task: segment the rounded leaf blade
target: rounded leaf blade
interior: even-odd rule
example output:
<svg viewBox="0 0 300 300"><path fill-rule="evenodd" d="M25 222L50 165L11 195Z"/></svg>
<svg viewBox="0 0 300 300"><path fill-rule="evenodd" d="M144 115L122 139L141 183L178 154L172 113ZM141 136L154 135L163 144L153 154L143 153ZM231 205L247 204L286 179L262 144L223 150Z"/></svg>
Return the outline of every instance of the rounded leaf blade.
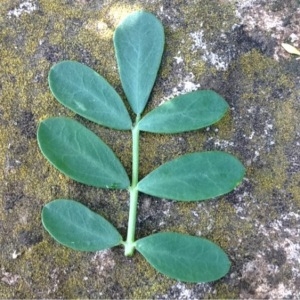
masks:
<svg viewBox="0 0 300 300"><path fill-rule="evenodd" d="M140 114L144 109L155 81L160 64L164 46L164 32L163 27L159 20L152 14L144 11L139 11L131 14L122 21L117 28L114 34L114 43L119 72L123 88L127 98L133 110L136 114Z"/></svg>
<svg viewBox="0 0 300 300"><path fill-rule="evenodd" d="M53 66L50 70L48 79L51 92L59 102L81 116L98 124L116 129L125 130L131 129L132 122L125 106L121 98L109 83L101 76L92 69L78 62L72 61L63 61Z"/></svg>
<svg viewBox="0 0 300 300"><path fill-rule="evenodd" d="M60 243L75 250L86 251L97 251L107 249L121 244L122 240L121 236L114 226L101 216L92 211L85 206L73 200L63 199L57 199L44 206L42 212L42 222L44 227L55 240Z"/></svg>
<svg viewBox="0 0 300 300"><path fill-rule="evenodd" d="M97 187L108 188L125 189L129 187L130 183L128 176L121 163L110 148L97 136L91 131L76 121L68 118L49 118L39 125L37 136L39 146L44 156L58 169L63 173L76 181L89 185Z"/></svg>
<svg viewBox="0 0 300 300"><path fill-rule="evenodd" d="M194 283L201 282L208 282L217 280L224 276L228 273L230 266L230 262L224 251L217 245L205 239L177 233L166 232L154 234L136 241L136 248L155 269L167 276L181 281Z"/></svg>
<svg viewBox="0 0 300 300"><path fill-rule="evenodd" d="M233 156L224 152L214 151L209 152L200 152L184 155L178 158L164 164L153 171L140 181L137 186L138 190L142 192L153 196L175 200L184 201L196 201L210 199L227 193L234 189L242 180L245 172L245 169L239 160Z"/></svg>
<svg viewBox="0 0 300 300"><path fill-rule="evenodd" d="M197 91L176 97L172 100L168 101L154 109L141 119L138 125L140 130L156 133L176 133L199 129L215 123L221 119L229 108L228 104L220 95L213 91L209 90L203 90L201 91Z"/></svg>

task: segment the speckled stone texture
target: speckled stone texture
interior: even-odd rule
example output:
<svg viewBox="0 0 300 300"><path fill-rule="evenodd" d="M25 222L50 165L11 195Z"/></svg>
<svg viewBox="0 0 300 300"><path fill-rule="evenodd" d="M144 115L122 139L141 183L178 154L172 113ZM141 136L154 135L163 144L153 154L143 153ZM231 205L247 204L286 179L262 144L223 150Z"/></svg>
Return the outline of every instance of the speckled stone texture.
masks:
<svg viewBox="0 0 300 300"><path fill-rule="evenodd" d="M87 298L182 299L227 298L253 299L266 298L300 298L300 113L300 61L281 47L282 41L300 48L300 0L215 0L142 0L138 1L90 0L1 0L0 9L0 238L0 298ZM227 276L217 282L201 284L185 284L169 279L153 270L137 252L132 258L124 257L122 247L96 253L75 252L59 245L45 232L41 224L40 213L44 204L56 198L70 198L78 200L110 220L125 237L127 225L128 192L99 190L73 182L51 167L38 150L36 139L36 129L41 119L61 115L74 117L97 133L118 155L130 174L131 152L130 132L115 131L87 122L66 109L54 100L48 89L47 76L50 67L57 62L66 59L75 59L93 68L104 76L124 98L117 72L112 41L112 35L118 23L127 13L143 8L155 14L163 23L166 35L166 46L159 75L148 106L147 111L178 94L197 89L213 89L225 97L232 109L218 124L199 131L173 135L141 134L140 178L162 163L184 153L205 150L222 150L236 155L247 168L246 178L235 191L221 198L201 203L181 203L140 195L137 237L142 237L154 232L171 230L209 238L225 250L233 263Z"/></svg>

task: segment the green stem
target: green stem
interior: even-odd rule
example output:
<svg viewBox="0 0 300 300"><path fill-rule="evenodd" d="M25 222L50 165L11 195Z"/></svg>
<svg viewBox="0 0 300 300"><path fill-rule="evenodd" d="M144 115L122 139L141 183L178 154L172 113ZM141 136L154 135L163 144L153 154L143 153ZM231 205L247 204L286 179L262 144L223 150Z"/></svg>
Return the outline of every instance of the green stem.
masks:
<svg viewBox="0 0 300 300"><path fill-rule="evenodd" d="M137 125L141 115L137 115L135 124L132 129L132 181L131 186L129 190L130 194L130 199L129 216L128 223L127 238L125 244L124 242L125 248L125 256L132 256L135 248L135 237L136 219L137 215L138 195L137 185L138 181L139 163L139 130Z"/></svg>

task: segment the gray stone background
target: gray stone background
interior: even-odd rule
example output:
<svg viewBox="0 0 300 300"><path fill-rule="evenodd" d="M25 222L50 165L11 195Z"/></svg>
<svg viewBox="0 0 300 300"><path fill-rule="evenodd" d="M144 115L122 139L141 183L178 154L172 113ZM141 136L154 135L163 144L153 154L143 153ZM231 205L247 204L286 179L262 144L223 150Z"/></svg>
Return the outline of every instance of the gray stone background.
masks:
<svg viewBox="0 0 300 300"><path fill-rule="evenodd" d="M184 0L142 0L138 1L92 0L2 0L0 4L0 203L0 298L140 298L175 299L233 298L249 299L272 298L300 298L300 157L299 153L300 137L299 122L300 100L300 61L281 47L281 43L285 42L300 48L300 1L296 0ZM112 147L130 174L130 133L114 131L86 122L57 103L50 94L47 83L47 75L50 67L58 61L72 59L85 63L103 75L123 95L116 67L112 39L113 30L125 15L141 8L155 14L163 23L166 35L166 45L161 67L147 110L178 94L198 89L213 89L225 97L231 108L225 118L215 125L201 131L167 136L147 134L141 135L141 177L165 161L188 152L217 149L237 155L247 168L247 174L242 184L233 192L218 199L200 203L178 203L141 195L136 237L142 237L154 232L169 230L207 237L222 247L228 253L233 265L227 276L214 283L185 284L169 279L153 270L137 252L132 258L124 257L122 248L94 253L75 252L57 244L42 228L40 214L43 205L56 198L70 198L78 200L110 220L124 236L126 232L128 208L127 192L99 190L73 182L52 168L39 152L36 141L36 131L39 121L50 116L67 115L75 118L93 130Z"/></svg>

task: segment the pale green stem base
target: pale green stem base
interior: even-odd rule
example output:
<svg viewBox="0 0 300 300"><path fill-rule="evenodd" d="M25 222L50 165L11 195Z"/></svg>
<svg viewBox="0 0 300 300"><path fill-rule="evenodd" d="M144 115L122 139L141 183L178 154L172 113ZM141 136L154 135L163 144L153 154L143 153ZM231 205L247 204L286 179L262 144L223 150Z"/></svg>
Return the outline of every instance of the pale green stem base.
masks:
<svg viewBox="0 0 300 300"><path fill-rule="evenodd" d="M136 219L137 215L138 195L137 182L138 184L139 160L139 130L137 124L140 119L140 115L137 115L135 124L132 129L132 181L130 189L129 187L130 199L129 215L128 224L127 238L124 243L125 249L125 256L129 256L133 255L135 247L135 237Z"/></svg>

